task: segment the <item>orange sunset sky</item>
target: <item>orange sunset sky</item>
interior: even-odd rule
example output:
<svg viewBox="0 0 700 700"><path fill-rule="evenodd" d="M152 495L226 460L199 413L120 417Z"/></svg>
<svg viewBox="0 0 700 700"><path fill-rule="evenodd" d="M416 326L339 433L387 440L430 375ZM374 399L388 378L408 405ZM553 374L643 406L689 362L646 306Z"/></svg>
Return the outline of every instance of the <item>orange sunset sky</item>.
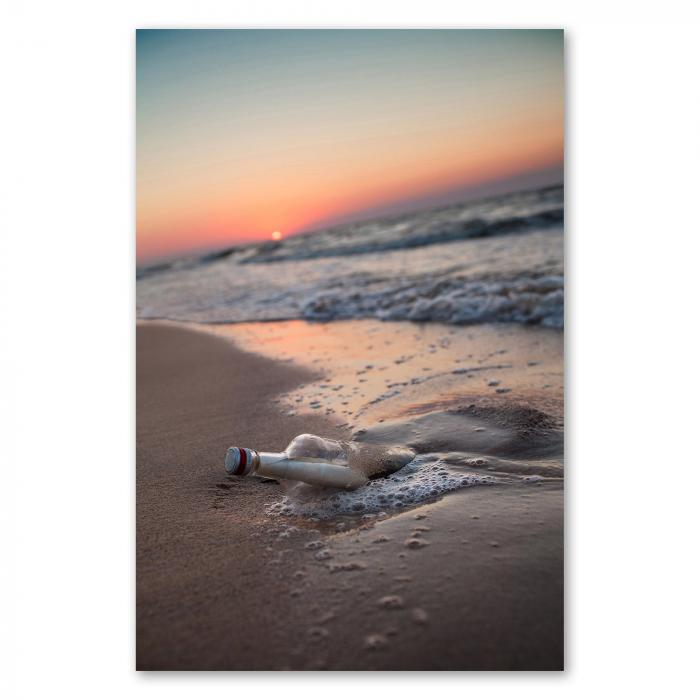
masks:
<svg viewBox="0 0 700 700"><path fill-rule="evenodd" d="M137 31L136 84L136 209L137 261L144 262L256 240L269 240L275 230L286 236L332 224L562 181L563 155L563 33L559 30L141 30Z"/></svg>

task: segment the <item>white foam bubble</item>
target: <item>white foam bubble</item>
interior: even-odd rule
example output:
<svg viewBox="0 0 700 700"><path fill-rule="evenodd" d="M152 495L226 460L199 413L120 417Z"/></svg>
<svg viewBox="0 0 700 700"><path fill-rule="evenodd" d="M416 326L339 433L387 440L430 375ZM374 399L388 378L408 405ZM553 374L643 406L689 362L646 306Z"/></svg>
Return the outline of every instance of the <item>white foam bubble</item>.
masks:
<svg viewBox="0 0 700 700"><path fill-rule="evenodd" d="M354 491L344 491L312 487L302 484L295 485L281 500L268 506L267 511L269 515L300 515L325 519L343 515L360 515L399 510L438 498L446 493L471 486L495 483L493 477L452 468L435 454L425 454L418 456L400 470L384 478L377 479Z"/></svg>

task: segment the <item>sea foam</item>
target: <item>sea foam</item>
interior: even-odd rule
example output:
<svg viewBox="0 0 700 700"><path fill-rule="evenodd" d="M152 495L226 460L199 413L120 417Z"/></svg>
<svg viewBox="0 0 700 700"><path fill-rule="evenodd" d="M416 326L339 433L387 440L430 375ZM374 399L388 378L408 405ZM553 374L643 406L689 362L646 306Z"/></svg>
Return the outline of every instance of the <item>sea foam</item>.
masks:
<svg viewBox="0 0 700 700"><path fill-rule="evenodd" d="M489 322L518 322L558 328L563 327L563 189L548 188L499 198L327 229L271 243L242 246L200 258L186 259L138 270L137 303L139 317L201 322L233 322L294 319L323 320L367 318L386 320L437 321L456 325Z"/></svg>
<svg viewBox="0 0 700 700"><path fill-rule="evenodd" d="M314 487L303 484L295 484L287 489L287 494L279 501L267 506L268 515L296 515L326 519L344 515L378 515L388 512L403 509L436 499L447 493L462 488L495 483L494 477L453 468L436 455L424 454L418 456L400 470L386 477L370 481L367 485L353 491L344 491Z"/></svg>

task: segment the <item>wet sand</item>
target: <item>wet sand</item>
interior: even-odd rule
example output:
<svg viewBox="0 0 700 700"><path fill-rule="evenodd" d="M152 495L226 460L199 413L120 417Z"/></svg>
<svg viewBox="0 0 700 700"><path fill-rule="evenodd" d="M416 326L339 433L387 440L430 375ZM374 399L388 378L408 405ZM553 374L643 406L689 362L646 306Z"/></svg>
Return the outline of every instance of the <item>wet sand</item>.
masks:
<svg viewBox="0 0 700 700"><path fill-rule="evenodd" d="M438 408L443 410L459 406L469 397L478 401L489 400L505 406L518 404L541 410L563 422L563 334L558 330L520 324L482 324L471 326L362 319L321 323L298 320L261 323L205 324L190 326L231 339L237 347L278 361L289 362L319 374L321 380L307 383L281 396L280 404L289 415L301 412L325 416L356 429Z"/></svg>
<svg viewBox="0 0 700 700"><path fill-rule="evenodd" d="M275 520L265 513L265 505L280 498L281 488L277 483L227 478L222 467L225 450L231 444L281 451L295 434L312 432L330 437L349 437L349 431L318 416L287 415L275 399L314 378L310 371L240 351L224 339L171 325L139 324L137 331L137 493L136 668L142 670L364 669L409 670L559 670L563 664L563 490L560 482L469 488L371 525L333 533L313 522Z"/></svg>

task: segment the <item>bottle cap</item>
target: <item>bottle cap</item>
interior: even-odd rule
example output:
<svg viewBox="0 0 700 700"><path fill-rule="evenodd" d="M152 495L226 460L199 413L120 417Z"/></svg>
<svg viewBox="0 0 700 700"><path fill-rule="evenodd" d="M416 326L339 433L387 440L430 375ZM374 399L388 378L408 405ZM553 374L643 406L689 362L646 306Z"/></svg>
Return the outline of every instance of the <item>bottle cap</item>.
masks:
<svg viewBox="0 0 700 700"><path fill-rule="evenodd" d="M259 458L255 451L247 448L229 447L226 454L225 463L225 468L228 474L240 477L244 477L250 474Z"/></svg>

